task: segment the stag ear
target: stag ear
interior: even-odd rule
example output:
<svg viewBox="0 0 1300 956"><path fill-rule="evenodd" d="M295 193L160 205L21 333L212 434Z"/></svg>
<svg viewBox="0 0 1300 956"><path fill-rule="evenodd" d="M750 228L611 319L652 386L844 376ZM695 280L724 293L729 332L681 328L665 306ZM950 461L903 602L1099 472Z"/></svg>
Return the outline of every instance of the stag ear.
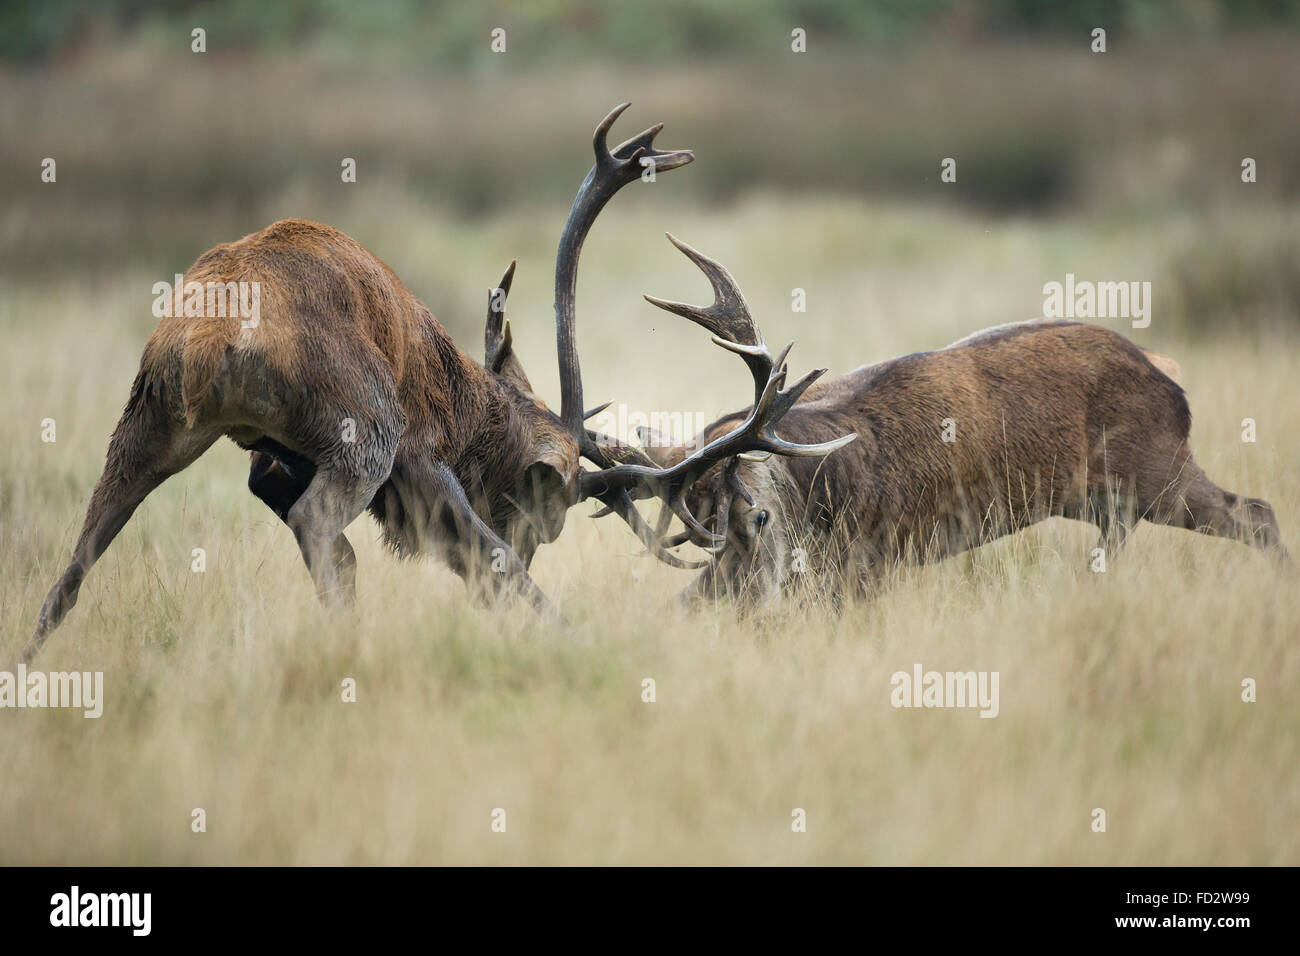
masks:
<svg viewBox="0 0 1300 956"><path fill-rule="evenodd" d="M519 480L519 503L527 513L541 541L551 542L562 530L568 509L577 503L580 466L577 448L557 419L549 413L538 410L534 422L533 460L524 468Z"/></svg>
<svg viewBox="0 0 1300 956"><path fill-rule="evenodd" d="M525 469L521 478L520 499L539 540L544 543L554 541L562 531L568 509L575 503L577 482L574 478L576 462L570 462L562 452L545 450Z"/></svg>
<svg viewBox="0 0 1300 956"><path fill-rule="evenodd" d="M532 394L532 387L519 360L513 351L510 326L505 316L505 306L517 262L512 261L498 285L489 291L487 315L485 330L485 368L507 381L526 394Z"/></svg>

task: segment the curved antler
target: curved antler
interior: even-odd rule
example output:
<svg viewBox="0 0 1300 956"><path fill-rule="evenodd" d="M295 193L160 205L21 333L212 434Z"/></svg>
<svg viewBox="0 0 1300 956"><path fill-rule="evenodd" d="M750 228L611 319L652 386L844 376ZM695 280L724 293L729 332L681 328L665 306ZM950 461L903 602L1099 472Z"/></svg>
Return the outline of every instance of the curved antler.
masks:
<svg viewBox="0 0 1300 956"><path fill-rule="evenodd" d="M557 252L555 280L556 333L561 387L561 421L577 443L580 454L600 468L579 473L578 499L597 498L606 506L598 514L619 514L656 557L676 566L701 566L675 557L664 547L682 537L665 537L673 514L685 524L689 538L707 547L725 545L726 515L735 493L753 500L735 473L735 458L761 455L824 456L857 437L853 434L815 446L786 442L775 434L774 427L825 369L813 370L786 389L785 360L791 345L772 357L733 277L720 265L669 234L669 239L707 275L714 292L714 302L706 308L646 297L652 304L685 317L708 329L715 343L741 356L754 377L754 403L742 424L668 468L661 468L643 452L587 429L583 422L607 406L585 411L575 326L575 299L578 261L585 238L603 207L621 187L639 178L647 164L662 172L690 163L695 157L690 150L658 150L652 142L663 126L659 123L610 150L607 145L608 131L630 104L622 103L607 115L592 136L596 162L581 184L564 227ZM721 534L707 530L690 511L685 501L693 485L714 465L732 458L714 519ZM652 528L635 508L636 499L657 496L665 503L656 528Z"/></svg>
<svg viewBox="0 0 1300 956"><path fill-rule="evenodd" d="M657 124L621 144L612 151L607 147L607 135L614 122L631 105L626 102L614 108L596 128L593 138L595 162L580 187L563 230L557 252L555 283L555 309L561 393L561 420L578 444L581 454L602 467L610 466L585 428L581 375L576 343L575 322L575 297L577 270L582 245L591 226L604 206L621 187L638 179L648 164L652 163L656 171L667 171L690 163L695 157L690 150L660 150L653 145L654 138L662 130L662 124Z"/></svg>

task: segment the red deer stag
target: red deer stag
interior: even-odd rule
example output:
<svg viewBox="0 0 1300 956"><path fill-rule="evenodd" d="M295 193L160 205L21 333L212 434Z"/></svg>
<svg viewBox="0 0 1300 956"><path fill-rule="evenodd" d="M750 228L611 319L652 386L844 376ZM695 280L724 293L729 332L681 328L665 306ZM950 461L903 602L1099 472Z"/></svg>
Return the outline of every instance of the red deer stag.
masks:
<svg viewBox="0 0 1300 956"><path fill-rule="evenodd" d="M811 387L782 419L782 431L794 441L817 443L851 431L860 437L853 445L823 460L735 457L713 468L694 486L687 508L705 528L692 527L670 538L662 520L652 550L660 554L689 540L715 553L686 595L728 594L744 605L780 594L806 569L829 574L833 594L843 594L843 584L864 593L882 568L905 559L938 560L1056 515L1093 522L1101 529L1100 546L1112 553L1139 519L1245 541L1289 563L1272 507L1264 500L1238 496L1217 487L1193 461L1188 444L1190 411L1172 359L1142 349L1111 330L1080 323L1040 319L985 329L944 348L867 365ZM721 266L673 238L673 242L707 274L716 297L708 309L646 297L654 304L698 323L760 370L774 365L735 281ZM752 413L748 410L722 417L692 441L676 447L643 433L648 452L660 467L672 466L694 447L707 447Z"/></svg>
<svg viewBox="0 0 1300 956"><path fill-rule="evenodd" d="M404 556L430 551L442 555L481 598L513 590L544 611L550 605L526 572L537 547L558 537L569 507L590 496L622 515L663 559L671 561L631 502L655 495L698 532L704 532L683 504L693 480L720 460L748 450L822 456L832 448L785 445L771 429L820 372L811 373L787 390L783 371L769 374L757 412L705 448L664 470L613 440L586 430L574 322L577 265L584 238L603 207L619 188L640 178L649 163L662 173L693 161L690 150L659 150L652 145L661 123L609 150L606 135L626 103L605 117L594 135L596 163L581 185L560 239L554 282L563 407L558 418L535 396L512 347L502 308L514 265L490 296L484 367L460 352L439 322L382 261L337 229L304 220L283 221L202 254L184 276L186 284L257 282L261 292L257 326L245 328L239 317L177 316L163 318L149 339L68 567L49 592L23 656L28 662L75 603L82 580L145 497L225 435L252 453L249 486L293 531L319 596L326 604L352 599L356 559L343 530L366 509L376 518L391 549ZM580 456L600 466L595 472L581 468ZM503 573L490 573L494 558L505 561Z"/></svg>

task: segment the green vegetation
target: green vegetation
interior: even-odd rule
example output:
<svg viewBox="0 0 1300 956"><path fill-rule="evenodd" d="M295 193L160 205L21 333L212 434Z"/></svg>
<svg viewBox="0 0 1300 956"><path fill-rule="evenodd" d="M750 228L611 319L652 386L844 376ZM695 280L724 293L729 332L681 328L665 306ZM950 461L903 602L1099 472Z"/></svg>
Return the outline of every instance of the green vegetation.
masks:
<svg viewBox="0 0 1300 956"><path fill-rule="evenodd" d="M337 0L299 0L270 4L257 0L228 0L218 3L190 0L20 0L0 13L0 57L29 62L46 60L94 41L141 34L155 40L201 25L229 47L276 54L307 45L326 55L365 58L372 55L459 67L486 65L491 59L483 40L493 27L504 26L521 41L516 48L529 62L564 62L595 47L612 56L642 62L661 57L729 56L784 42L793 26L846 45L882 47L935 35L972 39L1023 37L1076 37L1102 25L1115 37L1205 37L1244 29L1295 28L1300 21L1300 7L1292 0L1081 0L1065 3L1020 0L716 0L711 2L619 0L548 0L538 3L378 0L360 4Z"/></svg>

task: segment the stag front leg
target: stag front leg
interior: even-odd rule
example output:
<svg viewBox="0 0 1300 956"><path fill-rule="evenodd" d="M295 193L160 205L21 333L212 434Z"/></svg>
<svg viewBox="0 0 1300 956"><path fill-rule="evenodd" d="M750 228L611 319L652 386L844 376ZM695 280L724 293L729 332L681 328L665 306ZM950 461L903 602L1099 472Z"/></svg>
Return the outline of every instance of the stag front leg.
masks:
<svg viewBox="0 0 1300 956"><path fill-rule="evenodd" d="M251 492L266 504L287 525L289 512L308 488L315 473L315 468L306 463L291 470L265 452L253 451L248 485ZM340 533L333 542L334 562L340 576L340 596L348 603L353 603L356 593L356 559L354 550L344 534Z"/></svg>
<svg viewBox="0 0 1300 956"><path fill-rule="evenodd" d="M522 561L509 545L486 524L473 508L459 481L446 464L438 463L424 468L421 484L437 502L437 514L444 531L454 542L453 568L474 588L485 594L497 595L506 587L526 598L538 612L548 615L556 615L554 608L532 579Z"/></svg>

